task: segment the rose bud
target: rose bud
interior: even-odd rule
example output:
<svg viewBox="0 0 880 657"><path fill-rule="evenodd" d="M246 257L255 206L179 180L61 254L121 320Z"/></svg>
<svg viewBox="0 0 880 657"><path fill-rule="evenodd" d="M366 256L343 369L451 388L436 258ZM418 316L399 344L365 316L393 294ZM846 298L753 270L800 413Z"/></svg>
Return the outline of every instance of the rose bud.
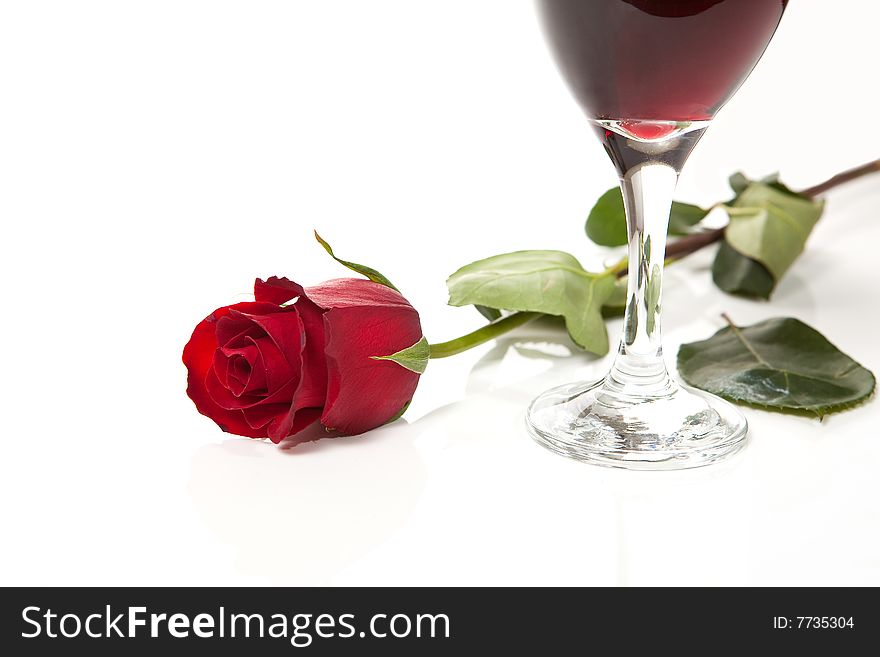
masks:
<svg viewBox="0 0 880 657"><path fill-rule="evenodd" d="M285 277L255 282L255 301L219 308L197 326L182 355L188 371L188 394L200 412L215 421L223 431L255 438L268 438L277 443L319 421L328 429L346 435L360 434L397 418L411 401L430 351L422 333L418 313L397 291L376 282L360 279L338 279L305 289Z"/></svg>

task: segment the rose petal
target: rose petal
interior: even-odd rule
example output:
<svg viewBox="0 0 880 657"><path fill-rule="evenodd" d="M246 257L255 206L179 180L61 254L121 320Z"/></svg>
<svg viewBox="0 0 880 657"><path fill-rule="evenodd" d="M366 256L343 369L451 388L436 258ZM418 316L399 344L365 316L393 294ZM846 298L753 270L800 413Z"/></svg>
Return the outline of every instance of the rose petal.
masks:
<svg viewBox="0 0 880 657"><path fill-rule="evenodd" d="M213 402L219 407L228 410L242 410L253 407L259 404L290 403L299 380L293 379L273 393L268 395L264 393L258 394L244 394L237 396L228 388L221 383L212 368L205 377L205 387Z"/></svg>
<svg viewBox="0 0 880 657"><path fill-rule="evenodd" d="M296 416L296 420L288 436L290 438L289 445L293 446L299 444L315 440L315 438L296 438L298 434L318 422L322 412L322 408L304 408L299 411Z"/></svg>
<svg viewBox="0 0 880 657"><path fill-rule="evenodd" d="M267 425L280 416L286 416L289 409L289 404L285 403L279 404L261 404L254 407L242 410L242 414L249 425L255 429L262 429L268 434Z"/></svg>
<svg viewBox="0 0 880 657"><path fill-rule="evenodd" d="M299 372L292 367L287 358L278 348L275 342L269 336L265 335L253 342L258 352L261 370L259 376L263 383L263 388L267 395L272 395L279 389L293 380L299 381ZM300 352L302 347L298 344L295 348Z"/></svg>
<svg viewBox="0 0 880 657"><path fill-rule="evenodd" d="M322 406L326 397L327 383L327 365L324 351L325 345L324 324L321 310L303 294L295 304L304 327L305 345L302 355L301 379L293 398L293 402L286 417L280 417L268 427L268 435L275 443L299 431L298 427L302 421L297 414L303 409ZM302 429L313 421L301 426Z"/></svg>
<svg viewBox="0 0 880 657"><path fill-rule="evenodd" d="M261 315L240 312L233 307L228 314L234 318L245 318L261 329L261 336L255 340L249 335L247 340L259 350L265 367L267 386L271 384L273 388L266 390L265 394L244 394L239 397L225 386L220 376L212 369L204 376L205 388L216 405L227 410L239 410L252 407L260 403L276 403L289 402L300 382L300 376L303 329L298 313L294 307L283 309L267 304L258 304L269 313Z"/></svg>
<svg viewBox="0 0 880 657"><path fill-rule="evenodd" d="M290 426L283 432L277 432L273 434L272 427L272 422L267 425L266 430L271 441L277 444L309 427L319 420L322 412L322 408L300 408L294 415L290 416L292 419ZM295 440L292 444L298 444Z"/></svg>
<svg viewBox="0 0 880 657"><path fill-rule="evenodd" d="M325 353L326 343L325 328L322 310L306 296L302 296L296 304L306 337L305 342L305 347L302 354L302 378L295 395L296 404L302 408L323 406L326 395L327 383L327 366Z"/></svg>
<svg viewBox="0 0 880 657"><path fill-rule="evenodd" d="M247 392L251 392L248 387L253 378L254 371L246 357L240 355L236 355L226 359L227 368L226 369L226 385L237 397ZM262 391L258 388L252 392L258 393Z"/></svg>
<svg viewBox="0 0 880 657"><path fill-rule="evenodd" d="M217 321L216 330L216 338L217 344L221 347L233 348L243 346L246 344L245 340L248 335L258 335L262 333L260 327L252 322L246 317L233 312L229 315L222 317ZM269 312L278 312L276 307L265 304Z"/></svg>
<svg viewBox="0 0 880 657"><path fill-rule="evenodd" d="M230 357L227 361L227 379L226 386L237 397L244 395L265 396L269 394L267 389L265 369L260 351L255 348L256 356L252 363L243 356L237 355Z"/></svg>
<svg viewBox="0 0 880 657"><path fill-rule="evenodd" d="M254 293L256 301L270 302L279 305L286 303L299 296L303 293L303 288L299 285L286 278L281 278L273 276L264 281L258 278L255 282Z"/></svg>
<svg viewBox="0 0 880 657"><path fill-rule="evenodd" d="M218 346L216 341L215 332L217 320L227 315L232 310L244 311L257 310L258 304L244 303L218 309L197 325L183 352L183 361L188 370L188 383L187 392L199 412L213 420L223 431L254 438L265 438L265 430L255 429L248 424L241 412L224 409L214 403L207 391L204 380L209 372L213 372L213 356Z"/></svg>
<svg viewBox="0 0 880 657"><path fill-rule="evenodd" d="M419 375L391 361L373 360L373 356L389 355L413 345L421 339L422 332L417 312L410 305L393 303L386 306L342 306L326 312L324 316L327 339L326 353L328 360L328 390L321 421L325 426L350 435L359 434L382 425L395 416L411 400L419 381Z"/></svg>
<svg viewBox="0 0 880 657"><path fill-rule="evenodd" d="M268 385L266 374L266 369L262 354L255 344L256 358L243 357L235 362L245 361L238 376L247 376L243 381L244 385L243 394L259 394L268 395L270 392Z"/></svg>
<svg viewBox="0 0 880 657"><path fill-rule="evenodd" d="M236 396L240 396L247 388L253 369L251 364L260 358L259 350L251 343L244 347L233 349L221 347L215 351L213 361L213 370L220 383L231 390Z"/></svg>
<svg viewBox="0 0 880 657"><path fill-rule="evenodd" d="M304 331L302 322L299 317L298 310L294 305L283 309L276 308L274 312L260 315L252 314L243 315L248 319L261 328L264 332L274 343L281 355L295 371L299 371L302 350L304 346ZM264 358L269 355L263 351Z"/></svg>
<svg viewBox="0 0 880 657"><path fill-rule="evenodd" d="M304 289L306 296L319 307L325 310L336 308L363 307L371 307L382 306L399 308L415 312L411 305L400 293L384 285L365 279L344 278L326 281L320 285Z"/></svg>

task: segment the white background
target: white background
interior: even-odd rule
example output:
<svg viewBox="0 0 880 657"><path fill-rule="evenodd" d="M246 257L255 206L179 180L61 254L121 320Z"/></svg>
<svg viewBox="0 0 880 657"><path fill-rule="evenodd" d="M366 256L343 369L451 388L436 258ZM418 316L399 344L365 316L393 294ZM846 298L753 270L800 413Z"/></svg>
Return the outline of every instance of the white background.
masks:
<svg viewBox="0 0 880 657"><path fill-rule="evenodd" d="M428 339L443 341L479 326L475 311L446 307L444 279L474 259L521 248L561 248L595 267L606 257L583 237L583 218L598 195L616 182L611 167L556 73L526 0L32 1L0 3L0 220L2 224L2 456L0 460L1 584L840 584L880 584L880 407L875 403L820 422L747 410L752 439L745 453L719 466L676 474L611 471L562 459L533 444L523 427L523 408L532 397L553 384L601 375L609 363L572 352L564 337L541 325L451 360L431 363L406 420L364 436L282 450L270 444L225 436L187 399L180 353L195 323L216 307L246 299L254 276L285 275L307 284L346 274L310 238L317 227L344 257L370 263L391 277L420 311ZM775 41L751 79L718 119L693 156L680 184L680 199L707 204L726 197L726 176L739 168L756 177L779 170L793 187L806 186L880 155L876 74L877 5L863 0L792 2ZM707 253L669 269L664 307L667 353L672 360L680 342L709 337L726 311L742 324L784 314L804 319L873 371L879 371L876 244L880 234L880 178L835 191L806 252L768 304L733 299L711 287Z"/></svg>

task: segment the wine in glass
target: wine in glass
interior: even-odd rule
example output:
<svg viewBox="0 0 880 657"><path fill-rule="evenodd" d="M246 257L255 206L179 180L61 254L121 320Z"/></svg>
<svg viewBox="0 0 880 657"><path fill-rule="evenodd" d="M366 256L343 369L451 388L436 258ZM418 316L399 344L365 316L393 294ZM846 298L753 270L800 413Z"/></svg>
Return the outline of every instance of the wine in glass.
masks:
<svg viewBox="0 0 880 657"><path fill-rule="evenodd" d="M537 442L563 455L604 465L636 469L678 469L707 465L741 449L747 434L747 421L733 406L715 396L681 386L671 378L664 363L660 333L661 290L669 213L680 169L719 109L730 99L758 62L780 22L788 0L536 0L539 15L561 72L596 131L619 174L626 209L629 253L627 302L622 340L610 373L600 382L567 385L547 391L531 404L526 421Z"/></svg>

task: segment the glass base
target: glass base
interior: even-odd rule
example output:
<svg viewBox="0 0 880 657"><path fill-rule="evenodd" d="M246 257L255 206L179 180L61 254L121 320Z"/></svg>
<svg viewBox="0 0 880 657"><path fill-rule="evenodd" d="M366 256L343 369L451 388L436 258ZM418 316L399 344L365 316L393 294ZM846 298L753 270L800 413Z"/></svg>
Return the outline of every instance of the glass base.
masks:
<svg viewBox="0 0 880 657"><path fill-rule="evenodd" d="M713 395L681 386L669 380L662 395L646 396L627 395L615 387L613 381L604 380L590 384L571 384L551 389L537 398L527 410L527 425L537 443L561 455L599 465L637 470L672 470L692 468L708 465L734 454L746 445L747 421L731 404Z"/></svg>

